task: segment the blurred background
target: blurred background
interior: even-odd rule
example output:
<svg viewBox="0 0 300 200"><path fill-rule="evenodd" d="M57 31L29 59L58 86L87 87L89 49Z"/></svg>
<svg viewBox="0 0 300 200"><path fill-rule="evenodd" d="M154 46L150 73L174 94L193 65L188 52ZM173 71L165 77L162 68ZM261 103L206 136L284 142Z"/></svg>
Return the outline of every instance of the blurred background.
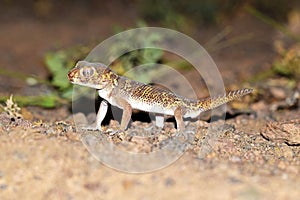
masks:
<svg viewBox="0 0 300 200"><path fill-rule="evenodd" d="M2 0L0 4L0 91L1 101L5 100L10 94L14 94L21 105L36 105L50 108L70 103L72 87L66 78L66 74L76 61L82 59L100 42L121 31L136 27L151 26L165 27L177 30L184 33L198 41L209 53L217 65L223 77L225 85L233 89L240 87L240 83L246 83L259 88L263 84L259 83L271 77L285 77L284 86L289 85L289 90L293 90L297 85L299 77L299 61L300 19L299 1L293 0L288 1L280 0L247 0L243 1L233 0L200 0L183 1L175 0L149 0L145 1L137 0L109 1L83 0L67 1L49 0L20 1L12 0ZM171 63L193 80L193 73L189 71L190 66L162 53L156 53L147 61ZM119 74L136 65L143 62L140 58L143 52L138 52L121 59L112 66ZM204 87L197 80L198 92Z"/></svg>
<svg viewBox="0 0 300 200"><path fill-rule="evenodd" d="M29 0L25 1L9 0L0 0L0 199L299 199L300 171L300 24L300 0L191 0L187 1L171 0L117 0L113 1L93 0ZM197 127L197 133L192 137L188 133L188 149L183 156L167 168L144 174L125 174L100 164L87 150L81 141L85 133L75 129L73 117L84 124L91 123L96 117L94 109L83 113L70 112L76 102L79 108L98 103L93 95L94 90L89 93L91 104L83 97L81 102L72 100L73 86L67 78L67 74L77 61L84 59L89 52L102 41L124 30L146 26L156 26L178 30L199 42L208 52L217 65L227 89L232 90L248 87L254 88L253 94L243 97L241 101L235 101L227 105L226 124L221 120L207 123L196 119L189 124ZM149 114L133 112L131 131L110 134L118 127L118 120L109 120L113 117L108 115L103 134L95 131L89 136L91 146L107 141L116 145L119 150L135 153L143 153L154 152L171 144L175 132L171 118L166 119L167 129L161 132L151 128ZM154 49L144 49L127 53L113 62L110 67L121 75L138 65L146 63L160 63L172 66L189 80L199 98L208 95L204 81L193 70L191 65L177 56ZM185 86L171 76L166 76L165 81L170 81L180 94L184 94ZM145 76L141 74L131 74L134 78L144 82L151 82L158 72ZM129 45L123 40L120 44L107 49L112 54ZM156 36L137 38L148 44L162 38ZM113 158L121 153L110 155L104 152L103 155ZM178 146L177 142L170 146L186 148L186 144ZM159 157L165 161L167 154ZM206 121L210 122L209 117L203 116ZM86 88L78 86L78 90Z"/></svg>

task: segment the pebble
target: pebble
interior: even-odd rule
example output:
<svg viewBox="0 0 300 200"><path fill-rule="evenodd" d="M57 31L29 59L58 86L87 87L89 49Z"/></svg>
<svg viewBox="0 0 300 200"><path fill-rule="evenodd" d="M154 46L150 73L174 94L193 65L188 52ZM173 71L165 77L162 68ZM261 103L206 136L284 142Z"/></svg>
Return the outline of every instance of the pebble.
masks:
<svg viewBox="0 0 300 200"><path fill-rule="evenodd" d="M77 113L73 115L74 122L75 122L77 126L80 125L87 125L88 123L86 116L82 113Z"/></svg>
<svg viewBox="0 0 300 200"><path fill-rule="evenodd" d="M238 156L232 156L231 159L232 162L236 163L240 163L242 161L240 157Z"/></svg>
<svg viewBox="0 0 300 200"><path fill-rule="evenodd" d="M283 146L281 147L283 154L283 156L288 159L289 159L293 158L294 154L292 150L289 146L285 145L287 146Z"/></svg>
<svg viewBox="0 0 300 200"><path fill-rule="evenodd" d="M175 185L175 180L173 178L167 177L169 178L166 178L164 182L165 184L165 186L169 187Z"/></svg>
<svg viewBox="0 0 300 200"><path fill-rule="evenodd" d="M274 98L283 100L284 99L287 97L286 93L284 89L285 88L271 87L270 90L270 92Z"/></svg>
<svg viewBox="0 0 300 200"><path fill-rule="evenodd" d="M0 184L0 188L1 190L5 190L8 186L7 184Z"/></svg>

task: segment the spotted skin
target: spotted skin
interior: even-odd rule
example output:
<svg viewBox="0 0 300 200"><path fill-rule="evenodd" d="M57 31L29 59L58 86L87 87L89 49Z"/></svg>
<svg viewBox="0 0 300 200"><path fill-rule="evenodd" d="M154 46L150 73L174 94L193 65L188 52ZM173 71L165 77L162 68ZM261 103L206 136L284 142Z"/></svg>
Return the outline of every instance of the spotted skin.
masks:
<svg viewBox="0 0 300 200"><path fill-rule="evenodd" d="M229 93L219 97L194 100L183 97L162 88L137 82L118 75L112 71L106 66L100 63L92 63L84 61L79 61L73 69L68 73L68 77L71 83L97 89L100 96L112 105L116 106L124 110L123 112L120 129L124 131L127 127L131 117L132 109L136 109L144 111L156 113L158 114L157 123L158 126L162 127L161 116L165 114L174 116L176 121L178 130L180 131L184 130L183 118L194 118L204 111L215 108L230 101L237 99L252 92L252 89L243 89L230 92ZM100 105L97 117L96 127L90 128L94 130L101 130L101 123L107 111L107 107L106 102Z"/></svg>

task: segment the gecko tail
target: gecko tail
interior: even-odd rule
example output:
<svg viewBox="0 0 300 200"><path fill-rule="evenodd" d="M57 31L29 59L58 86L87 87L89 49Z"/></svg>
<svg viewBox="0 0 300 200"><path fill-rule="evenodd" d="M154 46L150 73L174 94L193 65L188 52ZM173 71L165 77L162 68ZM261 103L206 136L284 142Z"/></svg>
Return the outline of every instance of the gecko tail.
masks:
<svg viewBox="0 0 300 200"><path fill-rule="evenodd" d="M233 100L239 99L239 98L244 96L253 92L253 89L249 88L243 88L245 89L234 90L236 91L231 91L224 95L217 97L208 98L206 99L200 100L197 102L199 107L202 111L205 111L216 108L217 107Z"/></svg>

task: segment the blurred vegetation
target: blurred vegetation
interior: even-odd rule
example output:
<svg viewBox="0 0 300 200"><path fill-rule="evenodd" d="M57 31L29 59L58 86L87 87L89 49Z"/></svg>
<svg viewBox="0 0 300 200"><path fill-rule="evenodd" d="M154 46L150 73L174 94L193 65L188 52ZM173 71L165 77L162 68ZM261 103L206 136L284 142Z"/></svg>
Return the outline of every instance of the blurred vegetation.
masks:
<svg viewBox="0 0 300 200"><path fill-rule="evenodd" d="M281 47L277 47L279 52L280 56L273 64L273 68L272 68L276 74L292 79L296 79L300 80L300 44L293 46L290 48L286 50Z"/></svg>
<svg viewBox="0 0 300 200"><path fill-rule="evenodd" d="M283 18L278 19L279 15L271 17L251 6L246 6L245 9L246 11L259 19L272 27L276 30L280 32L286 37L292 40L295 43L287 49L283 46L285 46L284 41L280 40L277 40L274 42L275 48L278 54L278 57L274 59L270 69L263 71L256 75L252 77L251 82L255 82L269 79L270 78L282 78L286 80L290 88L296 87L298 82L300 78L300 36L291 27L299 26L300 12L299 10L291 10L287 16L285 12L285 18L289 15L288 23L280 22ZM286 9L291 5L283 7ZM290 14L294 14L292 19Z"/></svg>
<svg viewBox="0 0 300 200"><path fill-rule="evenodd" d="M286 20L287 13L297 4L299 5L299 0L291 0L287 1L283 0L247 0L243 1L237 0L191 0L187 1L177 0L138 0L132 1L120 0L112 3L124 6L124 4L137 8L141 18L145 19L147 22L152 21L158 22L165 26L172 28L187 28L191 21L195 24L213 24L218 23L224 17L233 16L245 5L251 6L273 19L281 22ZM58 18L63 17L66 12L72 6L78 7L90 13L98 13L95 11L103 10L103 8L107 7L108 2L103 0L96 1L92 0L66 0L62 2L57 0L34 0L28 1L4 0L0 2L0 8L6 9L21 8L23 11L34 15L35 17L49 19L57 16Z"/></svg>
<svg viewBox="0 0 300 200"><path fill-rule="evenodd" d="M297 2L297 0L290 0L288 4L285 0L276 0L272 1L266 0L247 0L243 1L235 0L192 0L188 1L172 0L149 0L147 1L139 1L139 9L143 17L147 20L160 22L165 26L172 28L176 28L180 30L186 28L190 23L199 25L200 24L208 25L211 24L216 24L222 20L222 19L234 16L239 10L246 5L254 8L258 11L263 13L271 18L275 20L281 21L285 21L288 13L293 7Z"/></svg>
<svg viewBox="0 0 300 200"><path fill-rule="evenodd" d="M271 26L275 29L281 32L285 35L296 41L296 42L300 42L300 36L295 34L283 23L281 23L263 13L251 6L246 6L245 9L248 12L262 21Z"/></svg>
<svg viewBox="0 0 300 200"><path fill-rule="evenodd" d="M138 20L136 27L140 27L147 26L147 23L157 23L163 26L183 31L201 25L211 25L220 23L223 20L232 17L242 9L246 8L247 11L261 20L299 42L299 36L294 35L282 24L287 18L289 12L298 1L294 0L287 1L281 0L247 0L243 1L233 0L192 0L188 1L172 0L153 0L139 1L137 0L125 2L133 5L137 8L142 20ZM45 84L53 90L47 95L26 97L18 96L14 97L21 106L26 105L33 105L50 108L71 102L72 96L72 85L67 78L67 72L74 66L77 61L85 58L94 45L83 45L49 52L45 56L45 65L49 71L50 75L50 80L42 80L36 77L26 75L8 71L0 70L0 74L22 79L28 82L28 84ZM122 42L112 47L108 50L111 55L127 52L112 62L110 67L120 75L126 74L129 77L133 77L137 80L143 82L150 82L155 75L160 74L156 71L151 73L144 71L130 70L137 66L150 63L160 63L169 65L179 69L189 69L191 66L186 61L169 59L164 51L150 48L131 51L126 51L130 48L128 41L120 41ZM76 4L92 13L97 10L101 10L103 5L104 1L90 1L78 0L72 1L68 0L63 2L66 5L58 4L58 0L36 0L25 3L14 0L5 0L0 3L0 10L12 8L20 6L31 14L40 19L48 19L54 16L59 18L61 13L65 13L61 9L69 9L67 5L72 5ZM281 57L274 62L272 69L263 74L268 76L274 74L291 78L299 78L299 51L291 50L286 50L279 53ZM228 28L226 28L206 43L205 48L211 51L218 50L251 37L251 35L245 35L238 38L223 40L232 31ZM154 34L146 37L136 38L138 41L142 41L149 46L161 40L162 36ZM115 25L114 29L117 33L125 29Z"/></svg>
<svg viewBox="0 0 300 200"><path fill-rule="evenodd" d="M164 53L162 49L148 48L139 49L140 46L146 46L150 47L162 41L163 36L158 33L150 33L147 35L141 34L131 33L135 35L128 35L129 38L134 38L134 44L132 40L121 40L117 43L113 43L113 45L107 50L109 55L113 58L118 58L114 60L110 60L111 63L109 67L114 70L117 74L122 75L126 74L127 77L131 78L135 78L135 80L146 83L149 83L152 79L154 75L149 74L150 70L146 71L132 70L135 66L140 66L145 64L154 63L160 63ZM138 21L136 26L139 28L142 27L147 27L147 24L143 21ZM124 31L125 30L119 27L116 33ZM135 44L138 46L133 46ZM137 50L131 50L136 49Z"/></svg>
<svg viewBox="0 0 300 200"><path fill-rule="evenodd" d="M283 78L287 82L286 86L290 88L295 88L300 79L300 43L296 43L296 44L287 49L284 48L282 42L278 41L275 44L276 49L278 53L278 57L274 59L273 63L271 64L271 68L265 71L263 71L256 75L251 78L250 82L254 83L263 81L267 80L271 78Z"/></svg>
<svg viewBox="0 0 300 200"><path fill-rule="evenodd" d="M14 96L14 97L20 106L29 105L39 106L47 108L52 108L63 104L67 104L78 97L73 97L73 86L69 81L67 77L68 71L75 66L76 62L84 59L92 49L98 42L93 43L95 44L83 45L51 51L45 54L44 61L45 65L49 71L50 75L49 80L42 80L25 74L21 74L9 71L0 70L0 74L24 80L29 84L45 84L53 89L49 94L40 96ZM147 73L147 71L133 70L134 66L137 66L149 63L158 63L163 55L163 51L158 49L149 48L143 49L138 49L133 51L129 51L132 47L132 43L126 40L122 40L114 45L108 50L108 54L112 57L116 57L116 55L120 55L120 52L127 52L111 62L112 62L109 67L122 76L125 72L127 77L135 78L136 80L147 83L157 74L157 72ZM145 46L151 46L155 43L161 40L161 36L157 34L151 34L145 37L140 34L140 38L134 38ZM85 95L86 88L80 86L78 95ZM1 97L0 101L4 102L9 97ZM146 26L143 22L139 22L139 26ZM122 31L119 27L118 31Z"/></svg>
<svg viewBox="0 0 300 200"><path fill-rule="evenodd" d="M252 6L254 8L259 12L262 13L272 19L279 22L283 22L287 20L287 16L290 10L294 8L297 3L299 3L299 1L297 0L291 0L287 1L283 0L271 0L273 1L267 0L248 0L247 2L248 6Z"/></svg>
<svg viewBox="0 0 300 200"><path fill-rule="evenodd" d="M78 47L73 47L68 49L60 50L49 52L45 55L45 64L49 71L51 75L50 82L53 87L57 88L59 96L69 101L72 99L72 90L73 90L72 86L67 77L68 71L75 66L75 65L77 61L82 59L89 53L90 49L90 47L86 46L76 46Z"/></svg>
<svg viewBox="0 0 300 200"><path fill-rule="evenodd" d="M139 1L139 8L142 15L146 20L157 21L161 23L165 26L178 29L185 28L185 24L189 24L191 21L196 24L214 24L218 22L220 16L224 14L228 14L232 13L241 5L241 1L235 0L227 0L225 4L224 1L218 0L200 0L202 1L194 0L187 1L173 0L150 0L146 1Z"/></svg>
<svg viewBox="0 0 300 200"><path fill-rule="evenodd" d="M49 79L41 79L37 77L8 70L0 69L0 74L14 78L21 79L29 85L46 85L49 90L46 94L35 96L25 96L15 95L14 98L20 106L38 106L46 108L51 108L59 106L63 104L68 104L72 100L72 96L73 88L67 77L67 74L70 69L74 67L76 61L82 59L87 55L91 48L87 46L77 46L62 50L53 51L46 53L44 60L45 65L49 71L50 75ZM5 102L8 97L2 96L0 99L1 102Z"/></svg>

